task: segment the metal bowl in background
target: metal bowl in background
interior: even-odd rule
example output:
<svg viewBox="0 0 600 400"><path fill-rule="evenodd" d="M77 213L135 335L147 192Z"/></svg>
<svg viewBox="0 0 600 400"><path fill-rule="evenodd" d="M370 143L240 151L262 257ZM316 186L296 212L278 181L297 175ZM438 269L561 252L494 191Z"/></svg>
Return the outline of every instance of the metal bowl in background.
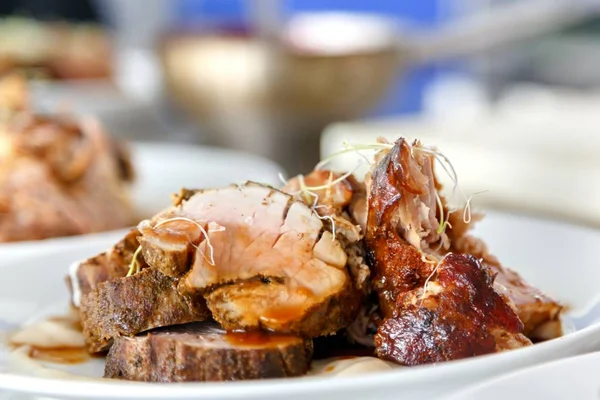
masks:
<svg viewBox="0 0 600 400"><path fill-rule="evenodd" d="M278 37L267 39L246 34L224 35L188 33L168 35L163 41L160 50L166 88L176 103L196 121L210 144L245 150L268 157L284 166L289 173L296 173L310 170L319 159L319 136L323 128L331 122L359 117L382 97L394 76L398 65L395 25L383 17L367 15L338 13L299 14L287 23Z"/></svg>
<svg viewBox="0 0 600 400"><path fill-rule="evenodd" d="M360 13L313 13L296 15L281 27L275 25L258 36L244 35L176 34L168 36L162 44L160 52L167 90L180 106L191 115L204 132L209 143L250 151L274 159L293 173L310 170L318 159L320 131L331 122L358 118L380 99L396 74L408 63L421 64L456 57L470 56L570 25L597 15L598 11L590 2L565 0L532 0L493 7L495 12L485 12L459 19L431 32L405 32L399 36L394 22L385 17Z"/></svg>

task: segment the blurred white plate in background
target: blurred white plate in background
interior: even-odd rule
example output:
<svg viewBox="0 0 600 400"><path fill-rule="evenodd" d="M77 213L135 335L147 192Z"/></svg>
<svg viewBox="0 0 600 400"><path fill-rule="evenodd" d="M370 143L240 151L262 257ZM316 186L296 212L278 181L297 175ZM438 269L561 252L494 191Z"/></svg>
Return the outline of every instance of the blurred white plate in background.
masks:
<svg viewBox="0 0 600 400"><path fill-rule="evenodd" d="M153 215L171 204L171 195L178 192L182 188L207 188L239 183L251 180L272 185L279 185L278 173L284 171L276 164L266 159L252 155L223 149L190 145L181 145L166 143L132 143L131 147L133 163L136 171L136 179L132 189L132 198L138 214L144 217ZM0 266L7 262L15 255L27 250L38 252L55 247L79 241L81 237L66 237L42 240L0 244ZM123 231L83 235L86 240L101 240L120 236Z"/></svg>
<svg viewBox="0 0 600 400"><path fill-rule="evenodd" d="M467 196L477 192L488 191L473 198L474 205L567 219L580 223L600 227L600 166L597 155L600 151L600 137L597 133L600 119L586 113L587 118L577 117L574 112L566 113L549 113L543 118L528 118L498 114L465 120L417 118L394 119L334 124L326 129L321 140L321 156L325 157L340 150L344 140L354 143L371 143L381 136L391 140L403 135L409 140L420 139L423 144L436 147L450 159L458 176L459 186ZM330 166L337 170L352 170L361 158L356 153L347 153L333 160ZM439 167L436 173L449 193L453 184ZM456 198L463 204L465 198Z"/></svg>

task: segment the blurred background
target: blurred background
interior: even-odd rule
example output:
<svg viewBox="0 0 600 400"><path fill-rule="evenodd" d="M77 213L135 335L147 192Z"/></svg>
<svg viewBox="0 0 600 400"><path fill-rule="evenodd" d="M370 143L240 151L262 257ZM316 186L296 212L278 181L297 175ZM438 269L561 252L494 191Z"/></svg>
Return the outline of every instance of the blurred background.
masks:
<svg viewBox="0 0 600 400"><path fill-rule="evenodd" d="M235 148L274 159L288 175L308 172L320 158L339 150L342 141L371 142L381 135L391 139L401 135L438 146L453 162L465 193L484 192L473 201L486 207L522 211L600 226L600 1L585 0L421 0L417 1L349 0L99 0L93 1L3 0L0 4L0 71L21 68L32 80L35 106L47 112L72 111L100 116L113 135L137 141L170 141ZM353 169L357 155L350 154L333 161L335 169Z"/></svg>

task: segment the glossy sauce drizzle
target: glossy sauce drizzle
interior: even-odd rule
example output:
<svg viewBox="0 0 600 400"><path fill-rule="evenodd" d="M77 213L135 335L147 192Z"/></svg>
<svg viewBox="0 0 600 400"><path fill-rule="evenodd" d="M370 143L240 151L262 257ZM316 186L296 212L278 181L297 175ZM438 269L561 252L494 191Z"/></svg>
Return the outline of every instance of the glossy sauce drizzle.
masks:
<svg viewBox="0 0 600 400"><path fill-rule="evenodd" d="M283 345L301 342L301 338L296 336L290 335L272 334L267 332L257 331L240 331L238 332L227 332L225 336L226 341L235 346L260 346L271 345L275 346L279 345Z"/></svg>
<svg viewBox="0 0 600 400"><path fill-rule="evenodd" d="M281 323L285 323L289 321L300 319L304 315L305 311L305 307L302 305L281 305L281 306L269 308L270 309L265 310L263 317L265 320L274 321Z"/></svg>
<svg viewBox="0 0 600 400"><path fill-rule="evenodd" d="M85 362L89 360L90 356L85 347L71 347L61 346L45 348L46 347L29 346L28 356L33 359L48 362L64 364L76 364Z"/></svg>

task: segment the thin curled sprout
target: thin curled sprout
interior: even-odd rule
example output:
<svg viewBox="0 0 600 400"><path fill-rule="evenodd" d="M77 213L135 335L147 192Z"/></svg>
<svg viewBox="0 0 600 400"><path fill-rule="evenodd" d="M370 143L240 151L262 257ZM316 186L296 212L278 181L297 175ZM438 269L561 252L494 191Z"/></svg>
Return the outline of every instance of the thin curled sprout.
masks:
<svg viewBox="0 0 600 400"><path fill-rule="evenodd" d="M327 188L325 191L325 198L330 198L331 196L331 192L333 185L333 171L330 171L328 177L328 181Z"/></svg>
<svg viewBox="0 0 600 400"><path fill-rule="evenodd" d="M425 263L432 264L438 263L437 262L437 260L429 258L428 257L430 256L426 255L428 254L422 253L421 257L421 261Z"/></svg>
<svg viewBox="0 0 600 400"><path fill-rule="evenodd" d="M324 208L328 206L318 204L319 198L318 194L313 192L305 183L303 175L298 175L297 178L300 186L300 190L289 194L296 196L302 194L305 196L304 199L306 203L313 203L309 206L315 215L321 220L329 220L331 225L332 233L332 241L335 241L336 237L336 224L334 218L330 215L321 216L316 210L320 208ZM328 186L328 191L334 184L332 179L334 174L330 172ZM283 176L283 174L279 172L279 178L285 186L288 183Z"/></svg>
<svg viewBox="0 0 600 400"><path fill-rule="evenodd" d="M205 229L197 222L191 219L183 217L174 217L162 221L154 226L154 228L158 227L166 223L174 221L181 220L192 223L198 227L204 235L207 247L209 248L210 254L210 260L206 258L205 254L202 251L201 253L206 261L213 266L215 265L214 256L214 249L210 242L208 235ZM138 259L139 254L143 247L139 246L134 253L132 260L130 264L128 272L126 276L128 277L135 274L140 272L140 265ZM199 252L198 246L192 244Z"/></svg>
<svg viewBox="0 0 600 400"><path fill-rule="evenodd" d="M279 172L278 174L278 178L280 181L284 186L287 185L288 181L285 178L282 172Z"/></svg>
<svg viewBox="0 0 600 400"><path fill-rule="evenodd" d="M357 153L362 157L366 159L364 155L360 153L360 151L373 150L378 151L384 149L391 149L393 146L393 144L381 143L373 143L353 144L347 141L343 141L342 144L343 150L341 150L332 154L321 161L315 166L315 170L319 170L321 169L339 156L353 152ZM368 159L366 160L370 163Z"/></svg>
<svg viewBox="0 0 600 400"><path fill-rule="evenodd" d="M185 221L193 224L197 226L200 230L204 236L206 244L209 250L210 254L210 259L207 259L204 253L202 251L201 253L205 259L211 266L215 266L214 255L214 249L209 239L208 234L204 227L196 221L189 218L183 217L174 217L162 221L153 227L156 228L166 223L174 221Z"/></svg>
<svg viewBox="0 0 600 400"><path fill-rule="evenodd" d="M304 199L307 204L311 203L311 196L314 200L312 202L314 207L315 203L316 205L318 201L318 195L310 190L306 184L304 179L304 175L298 175L297 178L299 183L300 189L299 194L301 194L304 198Z"/></svg>
<svg viewBox="0 0 600 400"><path fill-rule="evenodd" d="M329 220L332 228L332 241L335 241L336 237L336 224L334 218L330 215L321 216L316 210L320 208L325 208L328 206L322 205L316 205L312 207L315 214L319 219L324 220Z"/></svg>
<svg viewBox="0 0 600 400"><path fill-rule="evenodd" d="M463 192L458 183L458 176L453 165L448 158L448 157L436 149L427 147L412 147L411 149L433 155L444 170L453 183L452 196L455 199L457 190L464 200L465 202L465 206L463 210L463 221L468 224L472 221L471 204L471 200L474 195L479 194L484 192L477 192L468 197ZM439 233L443 232L448 224L445 224L442 216L440 223L441 231L437 232ZM456 212L456 209L448 211L448 218L451 213Z"/></svg>
<svg viewBox="0 0 600 400"><path fill-rule="evenodd" d="M336 235L336 225L334 220L332 216L330 215L321 216L316 210L327 206L318 204L319 198L318 194L308 190L305 184L303 175L299 175L298 177L301 190L297 193L303 193L303 194L312 196L314 199L310 207L314 214L321 220L329 220L331 224L332 230L332 241L335 241ZM307 198L307 202L310 202L311 198Z"/></svg>
<svg viewBox="0 0 600 400"><path fill-rule="evenodd" d="M314 191L321 190L326 190L339 183L342 182L353 174L363 163L359 163L356 167L342 175L334 180L329 180L327 184L323 185L313 186L306 186L304 183L304 175L299 175L298 177L300 181L301 189L302 190Z"/></svg>
<svg viewBox="0 0 600 400"><path fill-rule="evenodd" d="M449 252L444 255L437 263L435 267L425 281L422 292L421 299L421 307L427 292L428 285L430 281L436 273L442 263L448 255L453 254Z"/></svg>
<svg viewBox="0 0 600 400"><path fill-rule="evenodd" d="M131 263L130 263L128 272L126 276L127 277L128 277L136 273L140 272L140 265L137 259L140 252L141 252L142 248L143 247L139 246L134 253L132 259Z"/></svg>
<svg viewBox="0 0 600 400"><path fill-rule="evenodd" d="M472 219L471 205L471 201L474 196L486 192L484 191L477 192L468 197L463 192L458 183L458 176L453 165L447 156L435 148L423 146L423 147L410 146L412 156L414 151L418 151L432 155L444 170L453 183L452 194L453 200L456 196L457 191L465 202L463 213L463 222L470 223ZM393 143L373 143L371 142L359 144L352 144L347 141L342 142L343 149L332 154L318 163L315 169L319 169L326 165L336 158L344 154L356 152L363 157L365 156L358 151L367 150L378 150L390 149L393 147ZM438 194L436 190L436 201L440 210L440 220L438 224L437 234L441 235L447 227L453 228L449 222L449 215L458 210L456 209L448 210L448 214L444 215L444 209Z"/></svg>
<svg viewBox="0 0 600 400"><path fill-rule="evenodd" d="M436 231L437 234L440 235L444 232L447 226L451 226L449 227L452 228L452 226L449 221L449 217L452 212L450 209L448 213L445 221L444 218L444 208L441 199L438 192L436 191L435 190L436 200L437 204L440 211L440 219L438 222L438 228Z"/></svg>

